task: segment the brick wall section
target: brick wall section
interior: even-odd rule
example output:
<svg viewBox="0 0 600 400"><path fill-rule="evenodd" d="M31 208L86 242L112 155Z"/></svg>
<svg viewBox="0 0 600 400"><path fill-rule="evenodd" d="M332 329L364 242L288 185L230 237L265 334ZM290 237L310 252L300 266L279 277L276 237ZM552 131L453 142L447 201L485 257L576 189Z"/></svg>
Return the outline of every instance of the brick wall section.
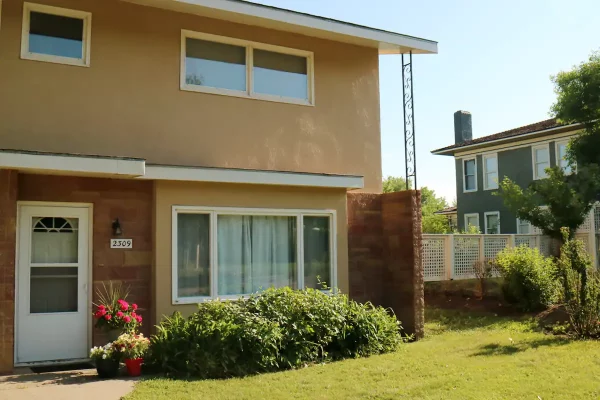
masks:
<svg viewBox="0 0 600 400"><path fill-rule="evenodd" d="M423 337L424 311L424 280L421 256L422 237L421 220L421 202L420 191L405 191L394 193L382 194L382 241L384 242L386 270L384 274L385 279L384 304L392 308L403 324L404 329L418 338Z"/></svg>
<svg viewBox="0 0 600 400"><path fill-rule="evenodd" d="M97 302L95 290L110 281L121 282L131 289L130 300L136 303L143 309L141 313L144 318L142 333L148 334L153 325L151 303L151 271L153 254L152 233L153 182L142 181L78 177L35 175L23 174L19 176L19 200L35 201L93 203L93 248L92 265L93 287L93 301ZM110 239L112 235L112 222L118 217L123 231L122 238L133 239L133 250L110 249ZM108 341L101 333L95 330L93 336L94 345L103 345Z"/></svg>
<svg viewBox="0 0 600 400"><path fill-rule="evenodd" d="M375 304L391 308L402 322L406 332L412 334L419 338L423 335L423 315L424 309L423 286L423 274L421 260L421 223L420 194L417 190L386 194L348 193L349 274L350 282L350 297L360 302L369 301Z"/></svg>
<svg viewBox="0 0 600 400"><path fill-rule="evenodd" d="M7 373L12 371L14 358L14 331L15 289L15 265L17 197L17 189L18 175L16 171L0 170L0 373Z"/></svg>

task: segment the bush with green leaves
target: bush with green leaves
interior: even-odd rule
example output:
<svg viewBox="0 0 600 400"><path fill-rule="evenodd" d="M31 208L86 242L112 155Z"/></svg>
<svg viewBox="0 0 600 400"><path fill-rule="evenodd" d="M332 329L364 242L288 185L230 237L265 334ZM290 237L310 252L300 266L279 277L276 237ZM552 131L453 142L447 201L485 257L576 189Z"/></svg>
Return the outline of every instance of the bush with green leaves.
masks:
<svg viewBox="0 0 600 400"><path fill-rule="evenodd" d="M557 262L559 280L562 286L561 299L569 316L570 333L578 337L600 337L600 273L595 269L582 241L568 238L568 231L563 231L565 241L561 249L561 255Z"/></svg>
<svg viewBox="0 0 600 400"><path fill-rule="evenodd" d="M529 248L525 246L506 249L499 253L495 260L498 268L503 278L502 289L505 300L522 311L536 311L544 309L556 300L558 292L558 285L556 279L556 266L552 258L543 256L537 248Z"/></svg>
<svg viewBox="0 0 600 400"><path fill-rule="evenodd" d="M224 302L216 300L200 304L197 312L186 319L177 313L161 323L156 334L152 339L149 363L159 371L172 375L206 378L220 378L297 368L310 364L352 357L362 357L394 351L403 340L400 323L385 309L355 302L340 294L328 294L312 288L300 291L284 288L266 290L245 300Z"/></svg>

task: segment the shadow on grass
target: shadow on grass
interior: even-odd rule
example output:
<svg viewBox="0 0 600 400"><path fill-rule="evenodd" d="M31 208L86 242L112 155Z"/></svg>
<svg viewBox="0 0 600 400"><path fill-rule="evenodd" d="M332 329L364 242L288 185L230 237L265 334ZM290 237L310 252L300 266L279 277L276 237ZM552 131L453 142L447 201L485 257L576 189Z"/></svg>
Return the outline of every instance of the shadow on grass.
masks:
<svg viewBox="0 0 600 400"><path fill-rule="evenodd" d="M510 355L525 351L531 349L536 349L540 347L554 347L568 344L570 341L563 338L549 337L547 338L526 341L504 345L497 343L492 343L481 346L477 352L470 355L473 356L487 356Z"/></svg>

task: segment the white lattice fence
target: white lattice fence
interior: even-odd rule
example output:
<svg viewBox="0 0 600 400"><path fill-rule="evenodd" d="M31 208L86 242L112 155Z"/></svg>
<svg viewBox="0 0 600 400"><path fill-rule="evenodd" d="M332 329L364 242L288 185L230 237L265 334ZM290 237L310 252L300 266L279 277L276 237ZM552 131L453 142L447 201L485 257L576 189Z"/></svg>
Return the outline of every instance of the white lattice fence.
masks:
<svg viewBox="0 0 600 400"><path fill-rule="evenodd" d="M515 246L523 246L523 245L528 247L533 248L537 247L538 235L515 235Z"/></svg>
<svg viewBox="0 0 600 400"><path fill-rule="evenodd" d="M510 245L510 236L493 235L483 236L484 244L484 259L495 259L496 255L504 249Z"/></svg>
<svg viewBox="0 0 600 400"><path fill-rule="evenodd" d="M454 254L453 277L458 279L463 278L469 278L474 276L473 268L473 264L481 259L480 247L481 235L474 236L460 235L454 235Z"/></svg>
<svg viewBox="0 0 600 400"><path fill-rule="evenodd" d="M425 281L437 281L446 279L445 272L446 270L447 248L446 244L449 238L442 236L426 238L423 239L423 259L424 277Z"/></svg>

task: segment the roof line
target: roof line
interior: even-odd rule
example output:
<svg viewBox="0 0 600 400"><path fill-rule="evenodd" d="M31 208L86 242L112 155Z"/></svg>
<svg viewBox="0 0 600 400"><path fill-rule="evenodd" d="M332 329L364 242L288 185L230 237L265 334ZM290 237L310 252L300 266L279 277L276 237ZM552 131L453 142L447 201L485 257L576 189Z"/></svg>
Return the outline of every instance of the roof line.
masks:
<svg viewBox="0 0 600 400"><path fill-rule="evenodd" d="M484 147L501 142L506 142L516 138L521 138L531 136L542 133L549 133L558 130L569 130L568 128L580 126L583 124L579 123L573 123L575 124L564 125L521 134L484 141L468 145L455 147L452 146L431 151L432 154L437 155L451 155L455 152L478 147Z"/></svg>

